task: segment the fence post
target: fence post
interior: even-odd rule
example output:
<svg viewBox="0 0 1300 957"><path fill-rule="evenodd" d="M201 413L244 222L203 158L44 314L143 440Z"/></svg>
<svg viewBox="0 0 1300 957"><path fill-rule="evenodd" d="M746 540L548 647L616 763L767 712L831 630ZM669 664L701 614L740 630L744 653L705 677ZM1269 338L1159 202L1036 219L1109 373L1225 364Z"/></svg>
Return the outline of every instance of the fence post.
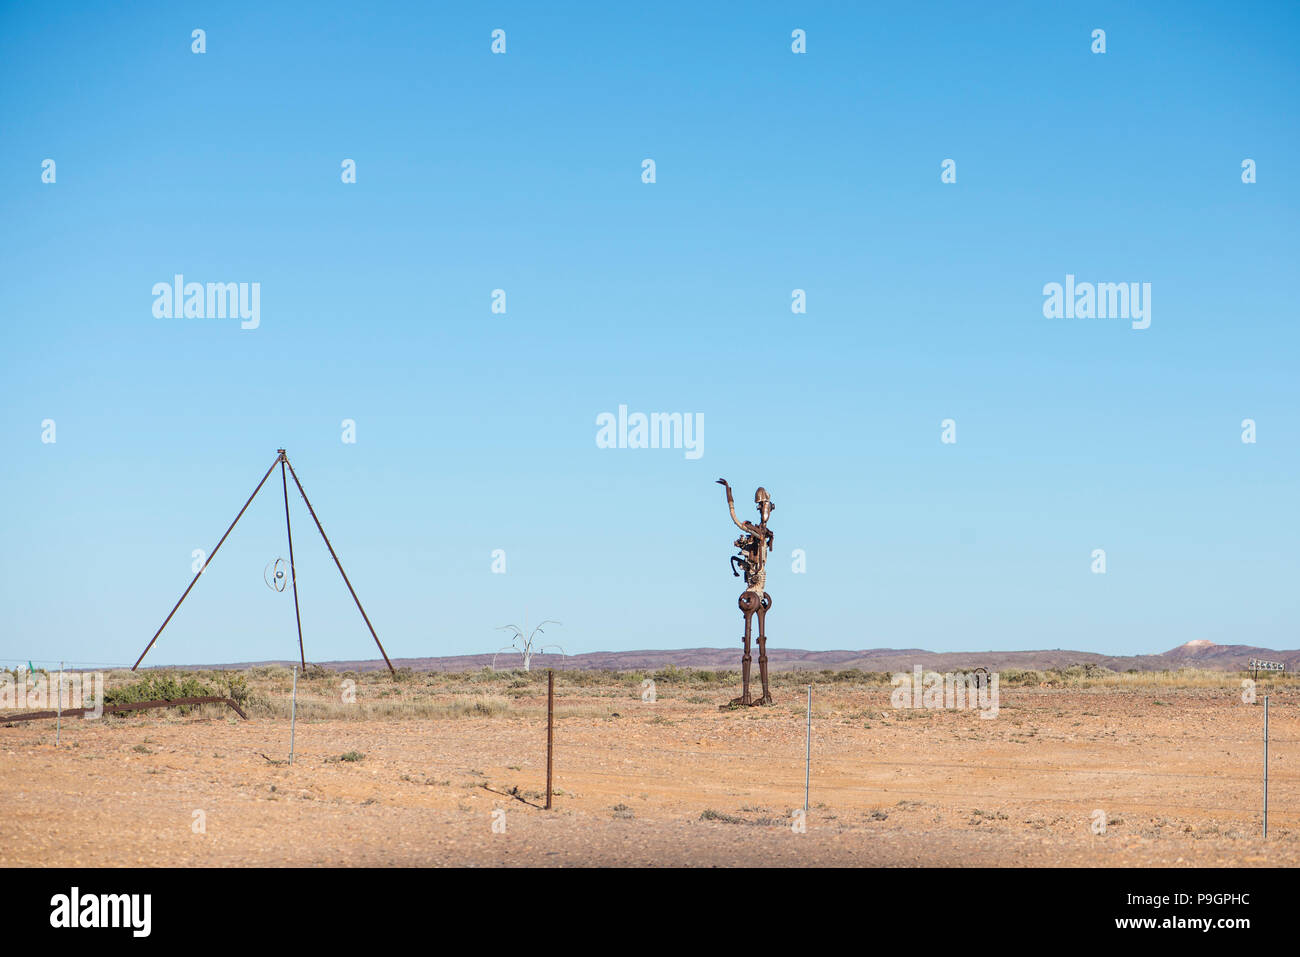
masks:
<svg viewBox="0 0 1300 957"><path fill-rule="evenodd" d="M61 695L63 672L64 663L61 660L58 680L58 684L56 689L57 703L56 728L56 748L60 746L61 734Z"/></svg>
<svg viewBox="0 0 1300 957"><path fill-rule="evenodd" d="M297 673L297 666L293 666L293 684L291 710L291 739L289 760L289 764L292 765L294 760L295 732L296 728L296 695Z"/></svg>
<svg viewBox="0 0 1300 957"><path fill-rule="evenodd" d="M1264 695L1264 758L1263 781L1263 837L1266 841L1268 835L1268 761L1269 739L1269 695Z"/></svg>
<svg viewBox="0 0 1300 957"><path fill-rule="evenodd" d="M552 809L553 742L553 708L554 674L553 669L548 669L547 753L546 810Z"/></svg>
<svg viewBox="0 0 1300 957"><path fill-rule="evenodd" d="M809 809L810 760L811 754L811 719L812 685L808 685L807 708L806 739L805 793L804 810L806 814Z"/></svg>

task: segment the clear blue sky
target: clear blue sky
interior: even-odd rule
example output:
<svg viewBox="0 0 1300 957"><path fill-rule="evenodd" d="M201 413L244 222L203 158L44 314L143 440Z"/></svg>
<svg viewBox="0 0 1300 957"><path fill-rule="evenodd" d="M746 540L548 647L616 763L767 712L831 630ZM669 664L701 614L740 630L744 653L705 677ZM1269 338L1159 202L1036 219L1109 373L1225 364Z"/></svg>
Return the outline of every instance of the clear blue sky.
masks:
<svg viewBox="0 0 1300 957"><path fill-rule="evenodd" d="M776 501L769 629L774 647L1160 651L1188 640L1300 646L1296 278L1300 8L1293 4L932 4L594 5L6 4L0 14L0 577L0 658L132 662L190 579L191 550L211 547L283 444L392 656L490 652L505 642L494 626L547 616L565 623L550 634L570 651L739 645L731 527L717 476L731 479L744 515L759 483ZM292 600L262 584L265 563L286 552L278 475L252 507L146 661L154 664L295 656ZM295 493L295 544L308 660L375 656L372 642ZM261 283L261 324L153 317L151 288L179 272L190 280ZM1043 318L1043 285L1078 279L1152 283L1152 324ZM596 415L619 408L704 415L704 453L596 448ZM808 314L790 312L792 289L807 289ZM957 444L940 443L942 419L957 420ZM790 52L792 29L807 30L807 54ZM489 312L494 288L507 290L507 314ZM506 30L507 54L490 53L492 29ZM1092 549L1106 549L1107 574L1090 572ZM1242 159L1257 161L1258 183L1241 183ZM806 550L807 574L792 574L791 549ZM1090 53L1092 29L1106 30L1107 53ZM1257 420L1258 443L1240 442L1245 417ZM192 29L206 29L207 53L191 53ZM641 183L642 159L657 161L657 183ZM957 161L957 184L939 182L946 158ZM357 443L341 442L342 419L357 421ZM357 161L357 183L339 180L346 158ZM507 574L491 573L496 548L507 551ZM40 181L45 158L57 161L55 184Z"/></svg>

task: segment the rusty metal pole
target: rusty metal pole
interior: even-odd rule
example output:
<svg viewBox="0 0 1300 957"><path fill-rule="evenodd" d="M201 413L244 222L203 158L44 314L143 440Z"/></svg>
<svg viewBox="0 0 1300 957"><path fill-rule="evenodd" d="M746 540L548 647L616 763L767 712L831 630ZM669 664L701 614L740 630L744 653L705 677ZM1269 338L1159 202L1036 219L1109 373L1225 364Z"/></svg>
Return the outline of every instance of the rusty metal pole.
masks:
<svg viewBox="0 0 1300 957"><path fill-rule="evenodd" d="M385 651L338 558L300 482L292 465L285 456L283 460L288 467L289 473L295 480L295 484L303 499L336 565L380 651L391 673L396 673Z"/></svg>
<svg viewBox="0 0 1300 957"><path fill-rule="evenodd" d="M217 553L219 549L265 483L276 465L282 460L278 454L276 459L271 465L217 544L206 558L203 565L195 575L190 584L171 610L131 669L135 671L172 618Z"/></svg>
<svg viewBox="0 0 1300 957"><path fill-rule="evenodd" d="M548 701L547 724L547 777L545 809L552 810L553 743L553 719L554 673L552 669L548 669Z"/></svg>
<svg viewBox="0 0 1300 957"><path fill-rule="evenodd" d="M298 596L296 585L296 572L293 549L287 489L287 480L285 476L285 468L286 454L284 449L279 449L282 478L286 523L290 561L290 574L293 591L298 638L300 647L300 660L304 673L306 668Z"/></svg>

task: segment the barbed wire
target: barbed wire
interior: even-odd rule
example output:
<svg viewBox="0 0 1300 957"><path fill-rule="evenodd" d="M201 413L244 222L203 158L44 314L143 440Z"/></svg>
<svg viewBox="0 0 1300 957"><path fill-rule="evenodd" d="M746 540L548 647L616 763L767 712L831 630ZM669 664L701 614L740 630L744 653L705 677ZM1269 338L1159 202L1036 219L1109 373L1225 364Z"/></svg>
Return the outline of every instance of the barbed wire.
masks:
<svg viewBox="0 0 1300 957"><path fill-rule="evenodd" d="M23 658L19 659L11 658L0 658L0 662L12 662L22 664L35 664L39 662L44 670L51 670L60 664L67 665L82 665L94 667L119 668L129 669L133 666L128 663L121 663L78 661L67 659L45 659ZM47 665L52 667L45 667Z"/></svg>

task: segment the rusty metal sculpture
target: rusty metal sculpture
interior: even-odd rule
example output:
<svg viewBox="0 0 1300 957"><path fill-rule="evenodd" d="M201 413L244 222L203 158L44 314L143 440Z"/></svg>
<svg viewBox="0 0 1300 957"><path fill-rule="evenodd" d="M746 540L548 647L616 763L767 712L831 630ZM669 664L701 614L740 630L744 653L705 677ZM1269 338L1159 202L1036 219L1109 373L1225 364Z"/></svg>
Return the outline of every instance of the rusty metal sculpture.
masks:
<svg viewBox="0 0 1300 957"><path fill-rule="evenodd" d="M295 569L286 475L292 478L346 585L390 672L395 671L330 542L289 460L285 448L277 449L277 456L223 535L208 555L205 563L199 569L131 669L136 670L212 561L223 544L278 465L281 471L289 557L287 577L293 591L295 615L302 667L306 669ZM263 572L268 586L278 591L285 590L283 559L278 559ZM276 573L274 580L268 576L273 569Z"/></svg>
<svg viewBox="0 0 1300 957"><path fill-rule="evenodd" d="M756 490L754 499L760 518L759 524L740 521L736 515L732 490L726 479L716 481L725 487L732 521L745 533L733 543L739 552L730 559L733 575L740 578L743 572L746 587L737 601L744 620L742 671L742 694L721 708L755 705L769 705L774 703L770 693L766 647L765 617L772 604L771 596L765 591L765 568L768 554L773 542L773 534L766 526L774 506L767 491L761 486ZM757 637L762 695L755 698L750 692L752 623L756 614L758 619Z"/></svg>

